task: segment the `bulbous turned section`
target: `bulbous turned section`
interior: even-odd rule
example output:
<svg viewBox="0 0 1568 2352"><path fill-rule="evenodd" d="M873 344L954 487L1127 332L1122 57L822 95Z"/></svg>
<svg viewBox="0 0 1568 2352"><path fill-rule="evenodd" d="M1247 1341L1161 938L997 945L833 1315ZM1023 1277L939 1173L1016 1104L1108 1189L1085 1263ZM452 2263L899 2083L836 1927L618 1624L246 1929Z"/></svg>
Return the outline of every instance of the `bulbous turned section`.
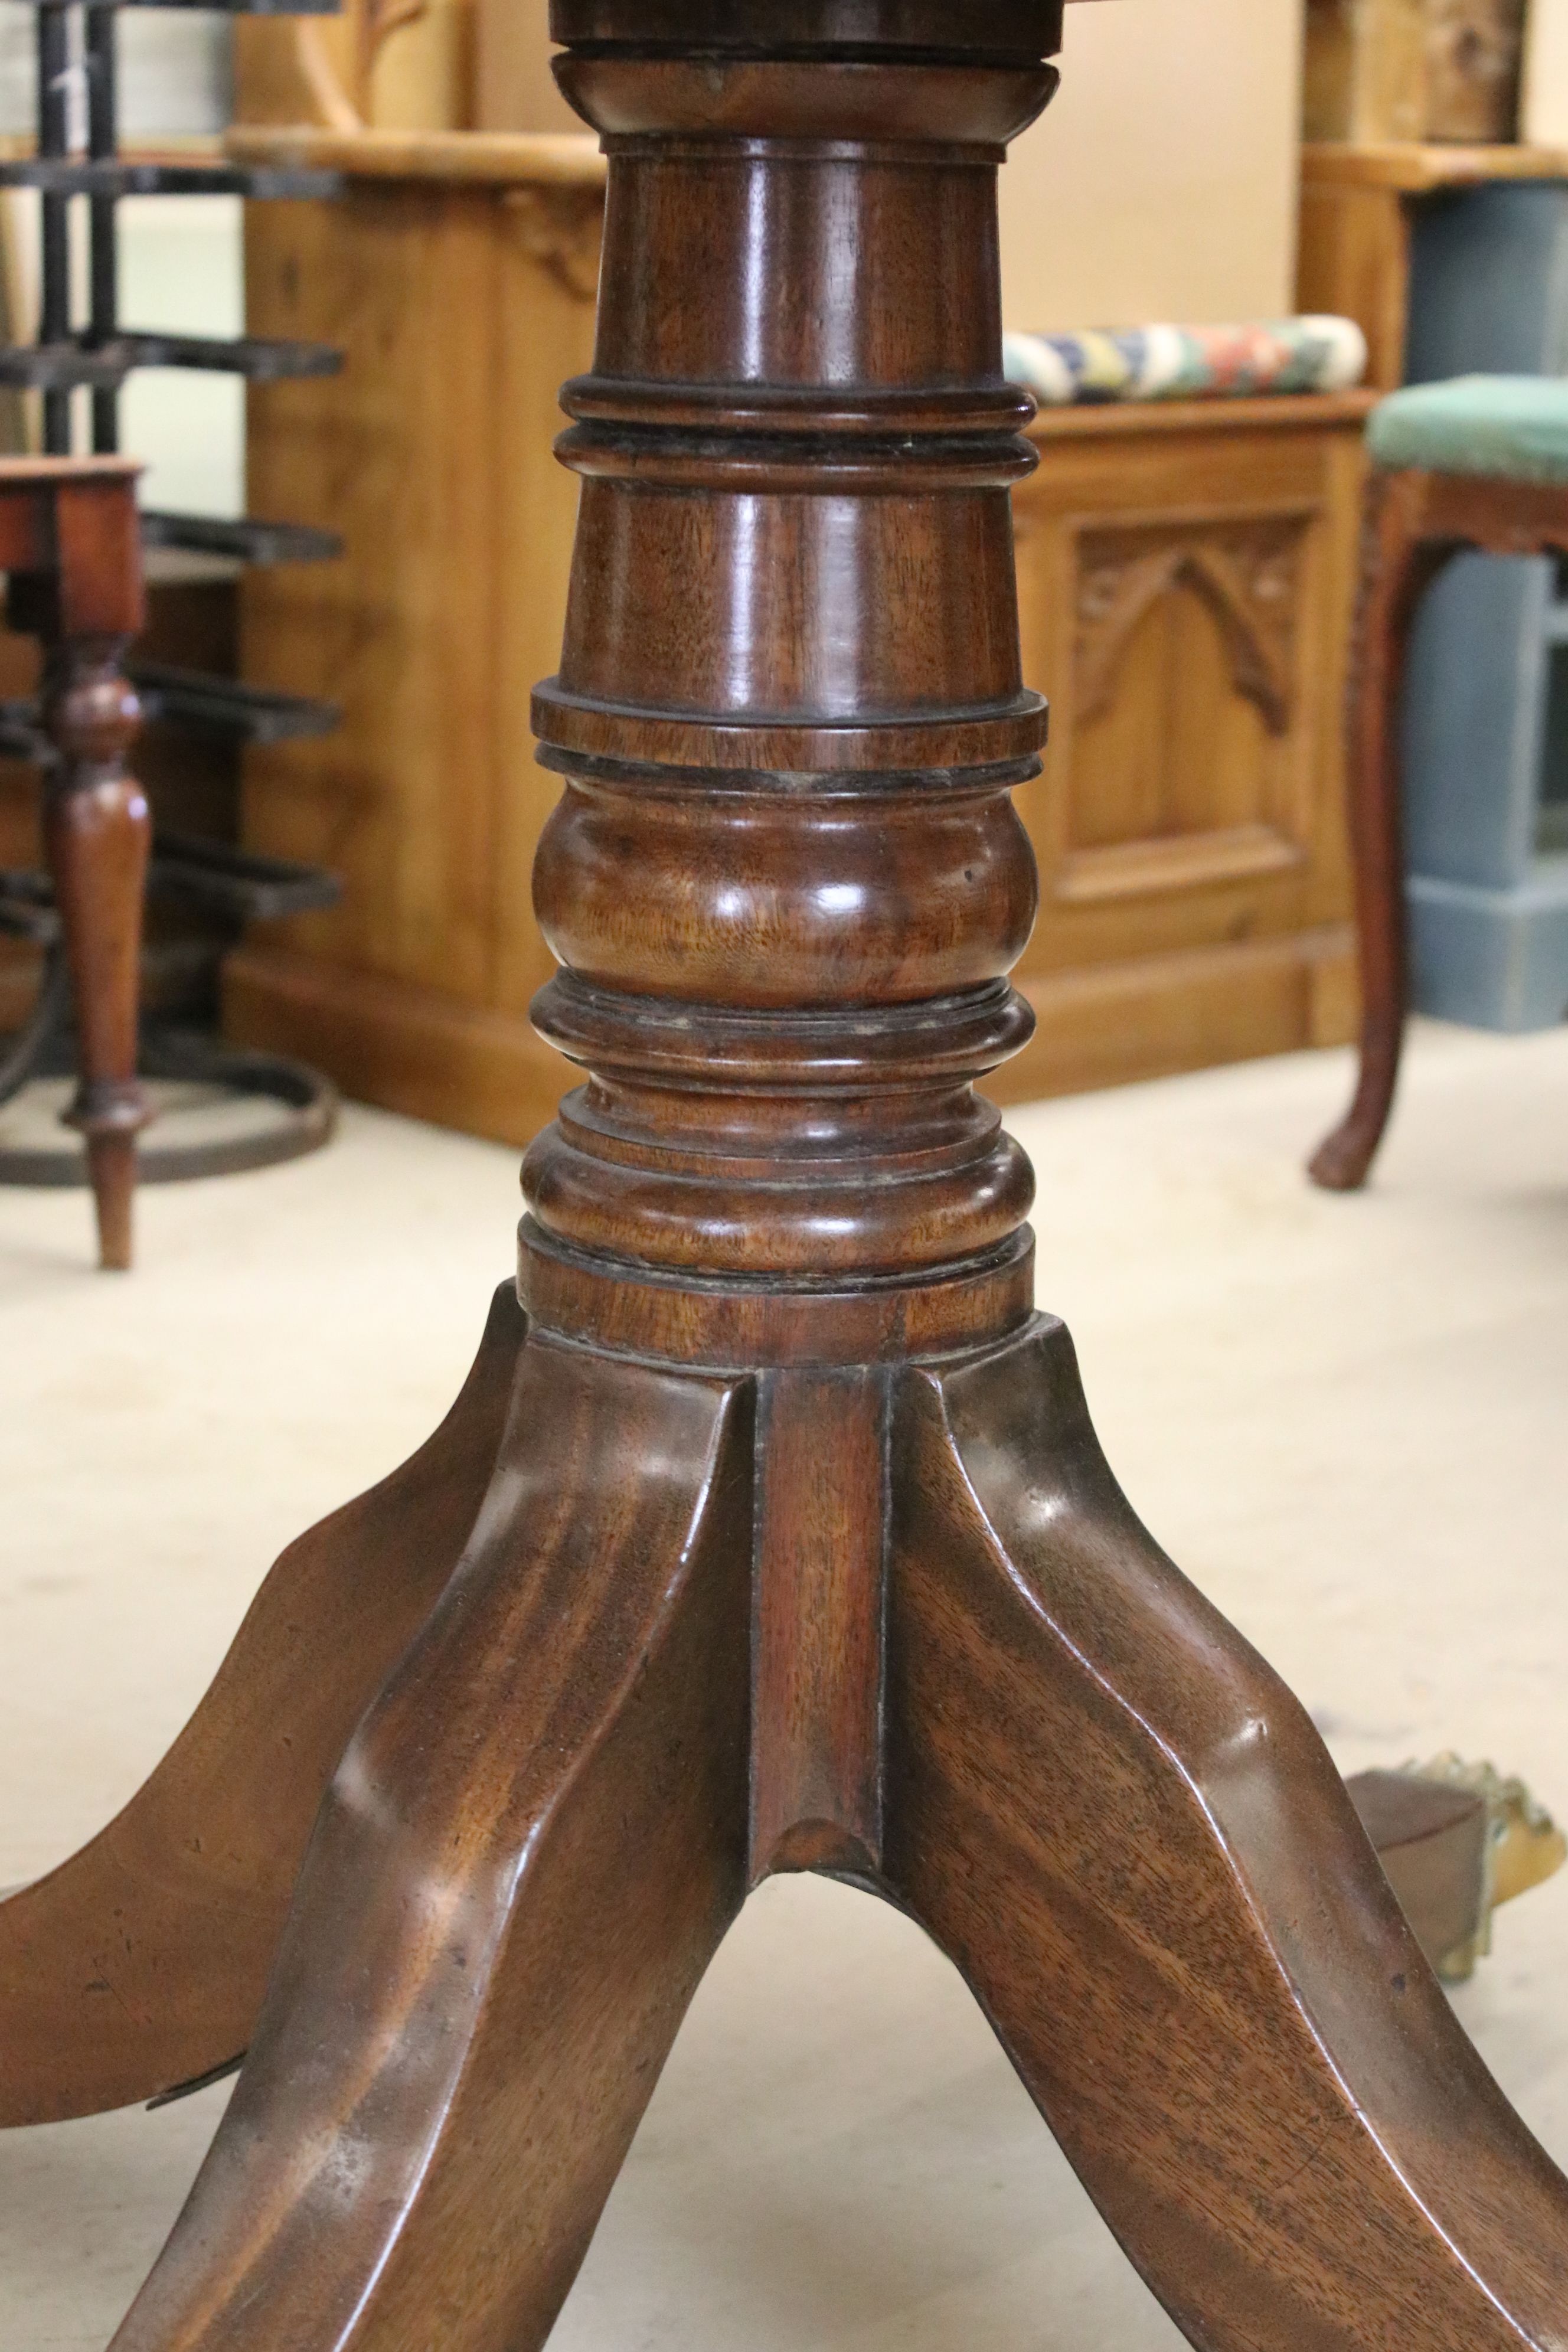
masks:
<svg viewBox="0 0 1568 2352"><path fill-rule="evenodd" d="M58 789L83 789L101 781L118 781L142 718L139 698L121 667L127 641L115 637L73 639L51 648L46 660L40 700L41 717L59 767L55 779Z"/></svg>
<svg viewBox="0 0 1568 2352"><path fill-rule="evenodd" d="M1006 144L1052 94L1057 0L1003 1L994 48L945 37L931 0L852 0L780 10L777 38L737 46L706 0L663 18L606 0L561 0L552 22L573 51L556 68L565 94L603 135L611 163L595 370L567 388L562 457L584 482L562 667L535 702L542 761L566 779L535 866L535 910L563 971L534 1008L541 1031L592 1075L525 1161L529 1254L619 1277L799 1295L996 1284L964 1328L994 1328L1025 1310L1030 1170L973 1087L1026 1040L1031 1015L1006 983L1037 912L1034 859L1009 795L1037 772L1046 712L1021 679L1009 494L1037 460L1023 433L1031 403L1003 380L994 175ZM881 1336L945 1340L950 1322L899 1309Z"/></svg>
<svg viewBox="0 0 1568 2352"><path fill-rule="evenodd" d="M563 965L595 985L736 1008L895 1003L954 995L1005 975L1026 945L1038 901L1033 858L1008 788L1033 771L1033 761L946 780L894 780L855 791L847 779L784 790L716 785L711 778L550 760L568 770L568 786L542 836L534 872L534 909L545 938Z"/></svg>

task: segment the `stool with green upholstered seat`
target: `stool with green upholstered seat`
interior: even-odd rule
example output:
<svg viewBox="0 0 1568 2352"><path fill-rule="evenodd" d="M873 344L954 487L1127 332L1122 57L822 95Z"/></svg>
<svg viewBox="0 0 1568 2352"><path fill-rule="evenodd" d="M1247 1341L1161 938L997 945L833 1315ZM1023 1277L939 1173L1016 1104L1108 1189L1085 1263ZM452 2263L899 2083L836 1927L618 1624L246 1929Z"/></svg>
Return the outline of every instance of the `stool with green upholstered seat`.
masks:
<svg viewBox="0 0 1568 2352"><path fill-rule="evenodd" d="M1363 580L1349 718L1349 779L1363 995L1362 1061L1354 1103L1310 1162L1313 1181L1330 1189L1354 1190L1363 1182L1385 1129L1397 1080L1409 993L1399 720L1410 632L1423 593L1449 560L1467 550L1498 556L1568 555L1568 381L1542 376L1472 375L1398 391L1373 411L1367 437L1373 466ZM1568 857L1540 858L1534 840L1521 846L1521 887L1533 982L1568 1008ZM1474 790L1484 793L1489 779L1478 774Z"/></svg>

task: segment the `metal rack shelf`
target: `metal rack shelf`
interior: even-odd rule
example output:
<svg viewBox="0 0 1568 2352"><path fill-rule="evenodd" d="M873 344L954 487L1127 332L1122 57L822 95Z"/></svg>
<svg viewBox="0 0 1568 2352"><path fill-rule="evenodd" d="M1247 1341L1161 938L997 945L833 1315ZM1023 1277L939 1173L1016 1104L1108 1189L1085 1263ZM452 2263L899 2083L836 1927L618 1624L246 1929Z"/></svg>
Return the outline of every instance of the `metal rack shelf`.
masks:
<svg viewBox="0 0 1568 2352"><path fill-rule="evenodd" d="M332 374L342 356L329 345L242 335L229 338L127 326L118 316L118 205L129 197L227 195L256 201L331 197L342 184L338 173L311 167L124 156L119 152L115 13L118 5L217 6L229 15L334 15L342 0L37 0L37 130L35 154L0 159L0 186L37 191L40 228L39 313L34 345L0 347L0 383L40 394L45 451L70 455L84 393L95 453L118 451L121 390L135 370L153 368L222 373L255 384ZM159 832L148 879L149 898L179 900L205 918L212 996L216 998L217 959L248 922L332 906L340 889L331 875L182 834ZM184 668L132 659L129 667L147 717L215 743L265 744L329 734L341 721L335 704ZM224 1086L276 1096L286 1115L279 1135L251 1150L170 1147L163 1174L186 1174L261 1163L323 1141L331 1126L331 1091L312 1074L265 1056L221 1055L158 1033L146 1048ZM68 992L51 897L43 877L0 874L0 929L30 940L43 950L45 976L26 1030L0 1051L0 1099L69 1047ZM211 568L328 561L342 551L335 534L285 521L153 511L142 516L142 545L212 559ZM47 763L52 754L32 702L0 703L0 756ZM73 299L71 216L86 207L88 262L85 318ZM57 1152L41 1172L10 1154L4 1181L68 1181L73 1161ZM76 143L71 94L85 91L85 143ZM144 1157L143 1174L159 1173L157 1150ZM73 43L71 10L80 10L80 43Z"/></svg>
<svg viewBox="0 0 1568 2352"><path fill-rule="evenodd" d="M331 196L342 187L340 173L305 167L88 157L42 154L0 161L0 187L29 187L54 197L85 196L117 200L129 196L159 194L193 195L229 194L257 200ZM104 6L129 5L129 0L103 0ZM84 5L86 0L68 0L68 5Z"/></svg>
<svg viewBox="0 0 1568 2352"><path fill-rule="evenodd" d="M217 557L226 557L249 567L335 560L344 551L341 535L310 526L250 518L226 519L142 508L140 517L143 547L174 549Z"/></svg>
<svg viewBox="0 0 1568 2352"><path fill-rule="evenodd" d="M84 386L98 390L116 390L133 371L145 368L174 368L237 374L254 383L332 375L342 367L342 354L331 346L259 338L207 338L173 332L126 331L100 345L72 339L58 343L0 347L0 384L55 392Z"/></svg>
<svg viewBox="0 0 1568 2352"><path fill-rule="evenodd" d="M182 725L192 731L223 735L248 743L258 744L317 738L332 732L341 722L342 711L335 703L281 692L173 666L132 660L128 667L146 718Z"/></svg>

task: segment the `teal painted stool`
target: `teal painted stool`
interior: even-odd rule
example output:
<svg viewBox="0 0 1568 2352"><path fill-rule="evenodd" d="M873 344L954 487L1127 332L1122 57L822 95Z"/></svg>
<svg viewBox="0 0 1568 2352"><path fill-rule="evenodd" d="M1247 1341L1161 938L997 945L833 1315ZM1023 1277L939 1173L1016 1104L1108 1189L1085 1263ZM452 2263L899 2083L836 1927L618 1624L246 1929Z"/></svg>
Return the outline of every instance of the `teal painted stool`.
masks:
<svg viewBox="0 0 1568 2352"><path fill-rule="evenodd" d="M1568 555L1568 381L1550 377L1472 375L1398 391L1373 411L1367 439L1373 465L1363 579L1349 712L1348 773L1363 998L1362 1059L1353 1106L1310 1163L1312 1180L1329 1189L1353 1190L1363 1185L1385 1129L1395 1092L1408 1006L1408 919L1405 897L1400 731L1404 683L1412 624L1424 592L1453 556L1468 550L1499 556ZM1551 877L1537 887L1532 952L1561 960L1563 1005L1568 1009L1568 860L1563 860L1558 899L1552 898Z"/></svg>

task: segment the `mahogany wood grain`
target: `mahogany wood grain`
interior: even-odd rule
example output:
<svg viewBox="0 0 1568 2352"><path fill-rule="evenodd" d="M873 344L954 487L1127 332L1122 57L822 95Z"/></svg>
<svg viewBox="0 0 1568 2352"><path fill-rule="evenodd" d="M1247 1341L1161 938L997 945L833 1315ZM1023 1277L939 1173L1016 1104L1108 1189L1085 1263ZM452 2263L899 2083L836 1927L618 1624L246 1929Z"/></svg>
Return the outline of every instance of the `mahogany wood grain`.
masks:
<svg viewBox="0 0 1568 2352"><path fill-rule="evenodd" d="M403 1468L289 1546L263 1586L208 1694L164 1760L119 1817L72 1861L0 1903L0 2126L55 2121L152 2098L233 2060L247 2046L316 1809L356 1721L442 1591L487 1489L500 1437L524 1325L510 1284L498 1291L474 1369L445 1423Z"/></svg>
<svg viewBox="0 0 1568 2352"><path fill-rule="evenodd" d="M358 2352L364 2346L512 2352L542 2342L570 2284L692 1993L744 1894L751 1404L741 1382L691 1379L537 1343L525 1349L492 1495L445 1597L348 1748L318 1824L254 2044L229 2111L163 2259L113 2341L116 2352Z"/></svg>
<svg viewBox="0 0 1568 2352"><path fill-rule="evenodd" d="M1268 1667L1170 1565L1137 1522L1098 1451L1066 1330L1043 1320L1030 1335L959 1370L911 1375L896 1443L889 1636L888 1878L966 1976L1047 2119L1126 2250L1192 2343L1209 2352L1356 2352L1396 2345L1479 2352L1568 2344L1566 2184L1498 2092L1421 1955L1310 1718Z"/></svg>
<svg viewBox="0 0 1568 2352"><path fill-rule="evenodd" d="M1468 549L1497 556L1568 554L1568 493L1563 487L1412 470L1374 475L1368 497L1363 582L1347 714L1347 790L1354 856L1363 1025L1356 1089L1347 1115L1319 1147L1309 1166L1312 1181L1324 1189L1351 1192L1364 1185L1393 1113L1408 1013L1408 934L1404 863L1402 710L1410 636L1423 593L1450 560Z"/></svg>
<svg viewBox="0 0 1568 2352"><path fill-rule="evenodd" d="M479 1423L458 1494L398 1516L391 1555L429 1611L332 1775L237 2093L167 2249L115 2341L133 2352L540 2352L700 1973L754 1877L771 1868L832 1868L902 1902L958 1960L1110 2222L1199 2352L1568 2352L1568 2186L1508 2107L1443 2001L1316 1734L1272 1674L1162 1559L1120 1497L1094 1446L1064 1332L1030 1313L1029 1170L973 1090L1029 1034L1010 979L1034 910L1034 866L1009 795L1033 777L1046 713L1021 681L1008 495L1032 455L1001 370L994 198L1004 143L1051 94L1058 8L1033 0L555 0L563 89L606 136L605 287L595 371L569 388L565 459L585 480L563 666L536 705L545 762L567 782L539 859L538 904L563 965L537 1016L585 1080L526 1160L521 1280L530 1324L489 1486L470 1531ZM306 1672L320 1675L339 1592L361 1601L309 1776L319 1787L366 1660L359 1520L310 1555L328 1602ZM249 1949L270 1949L273 1864ZM264 1811L273 1795L241 1779L224 1804Z"/></svg>
<svg viewBox="0 0 1568 2352"><path fill-rule="evenodd" d="M833 1867L862 1874L879 1868L881 1855L884 1572L889 1379L879 1370L791 1370L771 1373L759 1384L751 1780L751 1875L754 1884L781 1868Z"/></svg>

